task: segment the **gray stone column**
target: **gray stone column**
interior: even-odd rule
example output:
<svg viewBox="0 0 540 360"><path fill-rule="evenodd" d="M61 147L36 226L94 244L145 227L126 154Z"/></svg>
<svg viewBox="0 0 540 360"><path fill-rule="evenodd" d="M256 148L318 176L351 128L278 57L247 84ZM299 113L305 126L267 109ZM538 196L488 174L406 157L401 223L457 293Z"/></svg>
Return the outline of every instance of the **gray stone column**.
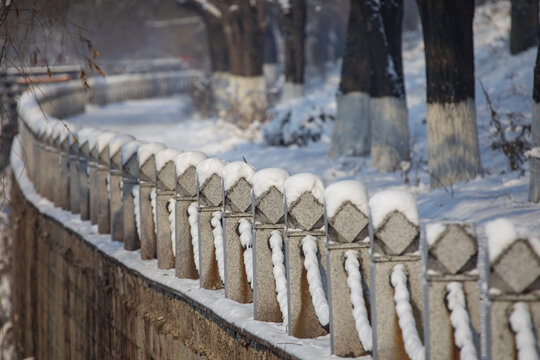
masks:
<svg viewBox="0 0 540 360"><path fill-rule="evenodd" d="M147 260L156 258L157 253L156 244L156 224L155 224L151 198L153 189L155 191L157 178L155 163L155 154L167 147L160 143L148 143L138 147L137 156L139 168L140 214L140 231L141 259Z"/></svg>
<svg viewBox="0 0 540 360"><path fill-rule="evenodd" d="M72 141L72 136L69 131L64 127L60 132L58 144L60 151L60 177L57 189L61 208L65 210L69 210L70 204L69 205L70 191L70 179L69 156L69 152L70 144ZM75 131L73 128L71 131Z"/></svg>
<svg viewBox="0 0 540 360"><path fill-rule="evenodd" d="M375 304L371 309L374 338L374 345L373 356L378 359L393 359L408 356L403 341L403 335L399 323L394 296L394 289L391 284L391 276L396 265L403 264L407 275L407 282L410 295L409 302L412 308L417 332L422 342L423 334L423 316L424 310L423 303L421 257L419 251L419 236L418 217L414 198L404 191L390 190L380 192L371 198L370 203L373 225L370 274L371 278L371 304ZM400 209L404 207L409 209L408 214Z"/></svg>
<svg viewBox="0 0 540 360"><path fill-rule="evenodd" d="M223 218L224 240L225 264L225 277L224 281L226 297L241 303L248 303L252 302L253 296L252 290L247 277L246 270L246 266L244 262L244 250L240 238L239 224L242 217L252 223L251 200L251 180L255 172L254 168L242 161L238 161L227 164L222 170L223 190ZM253 269L253 263L250 264L252 271Z"/></svg>
<svg viewBox="0 0 540 360"><path fill-rule="evenodd" d="M51 189L52 201L56 207L61 207L60 193L59 186L61 180L60 177L61 175L60 158L61 151L60 146L60 131L63 123L57 120L53 122L53 130L50 147L51 147L52 153L51 163L52 167L52 180Z"/></svg>
<svg viewBox="0 0 540 360"><path fill-rule="evenodd" d="M447 223L436 222L426 224L423 239L422 251L423 261L426 267L424 274L425 281L424 292L424 334L427 359L440 360L459 357L459 347L455 342L455 331L450 320L450 311L448 305L448 285L452 283L458 283L462 288L470 321L470 328L477 355L480 359L480 297L478 281L478 248L475 225L471 223Z"/></svg>
<svg viewBox="0 0 540 360"><path fill-rule="evenodd" d="M97 143L97 138L101 135L101 131L97 130L96 132L92 133L88 141L89 149L88 168L89 167L89 198L90 220L92 224L98 224L99 208L99 202L98 185L99 181L98 176L98 159L99 157Z"/></svg>
<svg viewBox="0 0 540 360"><path fill-rule="evenodd" d="M222 211L222 185L221 172L226 162L220 159L215 158L211 158L200 162L197 166L196 170L197 178L198 207L199 219L198 224L199 228L198 232L199 236L199 275L201 287L208 289L220 289L224 287L219 273L216 257L216 250L214 244L214 239L213 228L211 222L214 212L218 211Z"/></svg>
<svg viewBox="0 0 540 360"><path fill-rule="evenodd" d="M54 157L54 150L52 146L53 140L53 125L50 121L44 124L44 131L41 136L42 150L42 161L40 165L40 168L42 176L42 190L41 195L46 198L52 201L54 192L54 174L55 170Z"/></svg>
<svg viewBox="0 0 540 360"><path fill-rule="evenodd" d="M139 168L137 158L137 153L138 149L143 143L139 141L128 141L122 145L121 150L122 182L122 237L124 244L124 249L132 251L140 248L140 238L138 233L135 215L135 207L139 205L134 203L134 197L133 192L136 187L138 188Z"/></svg>
<svg viewBox="0 0 540 360"><path fill-rule="evenodd" d="M113 138L118 134L113 132L102 132L97 139L97 146L96 146L98 158L97 180L98 214L98 232L101 234L106 234L110 233L110 214L109 191L109 161L110 157L109 152L109 144L112 138Z"/></svg>
<svg viewBox="0 0 540 360"><path fill-rule="evenodd" d="M258 171L253 178L253 210L254 238L253 250L254 262L254 293L253 297L254 305L254 320L277 322L283 322L283 316L277 299L276 282L273 273L272 251L269 245L269 241L273 231L278 231L282 239L285 239L285 220L283 190L283 185L289 175L285 170L269 168ZM283 243L282 250L284 255L285 247Z"/></svg>
<svg viewBox="0 0 540 360"><path fill-rule="evenodd" d="M69 208L72 213L76 214L80 214L80 200L79 165L79 142L75 140L75 136L69 136L69 161L68 159L69 166L69 180L70 184L69 189Z"/></svg>
<svg viewBox="0 0 540 360"><path fill-rule="evenodd" d="M362 343L357 332L355 319L353 315L353 306L351 302L351 294L348 284L348 275L345 267L346 253L352 250L357 258L360 266L359 270L362 278L358 285L361 289L367 315L370 310L369 300L370 296L368 285L370 281L369 232L368 226L369 220L367 193L363 185L357 181L348 180L335 183L327 187L324 194L325 202L325 216L327 247L327 261L330 313L331 353L340 356L361 356L370 353L372 349L372 336L368 340L367 344Z"/></svg>
<svg viewBox="0 0 540 360"><path fill-rule="evenodd" d="M113 241L123 241L123 232L122 195L122 168L121 147L128 142L135 140L134 136L122 134L114 137L109 144L109 173L110 183L109 188L110 210L110 217L111 237ZM131 201L131 205L133 206L133 201ZM134 214L132 210L130 214Z"/></svg>
<svg viewBox="0 0 540 360"><path fill-rule="evenodd" d="M95 132L95 130L90 128L83 128L78 132L79 150L79 161L78 165L79 185L79 190L80 212L82 220L90 220L90 194L89 189L90 185L89 180L89 162L90 154L89 139Z"/></svg>
<svg viewBox="0 0 540 360"><path fill-rule="evenodd" d="M325 253L325 241L323 207L323 185L321 180L314 175L305 173L292 176L285 182L284 187L286 211L286 254L288 289L288 315L289 335L301 338L313 338L327 334L327 328L321 325L315 311L312 298L309 289L309 284L304 263L305 258L302 246L302 242L306 236L310 235L316 239L317 247L318 266L321 277L323 288L327 283L327 277ZM326 299L328 292L324 288ZM308 184L312 186L303 187Z"/></svg>
<svg viewBox="0 0 540 360"><path fill-rule="evenodd" d="M33 154L32 158L34 159L33 164L32 172L33 176L32 180L35 188L38 193L41 193L40 174L39 169L39 164L41 160L41 141L40 137L41 129L41 124L36 122L33 128L33 133L32 150L31 150Z"/></svg>
<svg viewBox="0 0 540 360"><path fill-rule="evenodd" d="M195 263L191 231L191 225L189 221L188 207L197 200L196 165L207 158L206 154L199 152L186 152L181 154L176 158L175 165L175 174L176 182L175 187L176 209L175 211L176 247L177 254L176 259L176 276L180 278L198 279L199 275ZM199 257L197 253L197 262Z"/></svg>
<svg viewBox="0 0 540 360"><path fill-rule="evenodd" d="M486 276L487 286L485 315L487 316L482 334L482 341L486 347L484 356L489 360L518 359L518 352L515 329L511 320L517 306L523 306L530 316L532 328L527 329L532 332L534 344L530 344L535 348L538 358L540 343L538 335L540 331L540 240L533 238L528 238L516 232L511 223L505 219L498 219L486 225L487 245L487 251L483 251L484 257L482 262L486 267ZM525 319L521 316L517 322L523 325ZM535 358L530 353L528 358Z"/></svg>
<svg viewBox="0 0 540 360"><path fill-rule="evenodd" d="M169 201L174 199L175 182L175 159L181 153L173 149L165 149L156 154L156 163L157 183L156 187L157 195L157 220L156 224L157 234L157 250L158 268L163 269L171 269L175 267L175 256L172 241L176 241L175 234L172 238L169 207Z"/></svg>

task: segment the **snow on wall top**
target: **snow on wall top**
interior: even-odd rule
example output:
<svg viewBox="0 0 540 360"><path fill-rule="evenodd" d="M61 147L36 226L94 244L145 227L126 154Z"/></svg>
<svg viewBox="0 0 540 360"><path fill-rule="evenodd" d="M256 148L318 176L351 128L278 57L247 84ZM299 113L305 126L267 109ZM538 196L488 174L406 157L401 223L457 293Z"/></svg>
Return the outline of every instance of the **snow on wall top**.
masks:
<svg viewBox="0 0 540 360"><path fill-rule="evenodd" d="M252 179L253 190L255 197L259 197L271 187L273 186L283 194L283 187L285 182L289 177L288 172L283 169L279 168L267 168L258 171L255 173Z"/></svg>
<svg viewBox="0 0 540 360"><path fill-rule="evenodd" d="M176 157L181 153L179 150L173 149L166 149L159 152L155 155L155 159L156 171L158 172L170 161L175 161Z"/></svg>
<svg viewBox="0 0 540 360"><path fill-rule="evenodd" d="M371 216L374 228L378 228L382 223L386 217L388 215L394 211L400 211L412 224L419 225L419 217L416 204L416 200L412 194L404 190L394 189L396 190L387 190L381 191L376 194L370 199L369 203L371 211Z"/></svg>
<svg viewBox="0 0 540 360"><path fill-rule="evenodd" d="M93 128L83 128L78 131L77 132L76 137L78 141L80 146L81 146L88 141L91 134L97 130Z"/></svg>
<svg viewBox="0 0 540 360"><path fill-rule="evenodd" d="M142 142L137 140L133 140L125 143L121 146L121 159L122 165L125 165L133 156L137 154L137 151L139 147L143 144Z"/></svg>
<svg viewBox="0 0 540 360"><path fill-rule="evenodd" d="M368 197L367 192L364 186L361 182L354 180L346 180L331 184L324 190L324 198L326 211L328 218L332 218L336 213L338 209L344 202L349 201L367 216L369 216Z"/></svg>
<svg viewBox="0 0 540 360"><path fill-rule="evenodd" d="M322 205L324 201L324 186L322 180L317 176L313 174L309 173L302 173L291 176L287 179L284 184L284 193L287 205L289 208L304 192L309 192L318 200L319 200Z"/></svg>
<svg viewBox="0 0 540 360"><path fill-rule="evenodd" d="M228 162L224 160L217 158L209 158L202 161L197 165L196 171L197 179L199 185L203 185L213 174L221 175L223 168Z"/></svg>
<svg viewBox="0 0 540 360"><path fill-rule="evenodd" d="M248 164L243 161L236 161L228 164L224 166L221 173L223 180L224 191L228 191L239 179L244 178L248 183L252 184L252 178L255 173L255 168Z"/></svg>
<svg viewBox="0 0 540 360"><path fill-rule="evenodd" d="M92 151L96 146L97 148L97 140L102 132L101 130L97 129L88 136L88 142L89 150Z"/></svg>
<svg viewBox="0 0 540 360"><path fill-rule="evenodd" d="M132 141L136 139L132 135L120 134L111 139L109 143L109 153L111 157L113 156L121 150L122 145L130 141Z"/></svg>
<svg viewBox="0 0 540 360"><path fill-rule="evenodd" d="M139 167L143 166L148 159L153 155L157 154L160 151L166 149L166 146L162 143L157 142L153 142L151 143L147 143L142 145L138 147L137 154Z"/></svg>
<svg viewBox="0 0 540 360"><path fill-rule="evenodd" d="M191 166L196 167L203 160L207 159L207 155L205 153L197 151L191 152L185 152L178 155L175 161L176 177L181 175Z"/></svg>
<svg viewBox="0 0 540 360"><path fill-rule="evenodd" d="M487 240L489 260L492 263L509 247L518 239L526 239L533 250L540 257L540 239L526 235L526 229L516 229L511 221L505 218L500 218L487 223L485 229Z"/></svg>
<svg viewBox="0 0 540 360"><path fill-rule="evenodd" d="M97 145L98 153L100 153L104 151L106 147L108 147L110 142L114 137L118 135L116 132L102 132L97 138Z"/></svg>

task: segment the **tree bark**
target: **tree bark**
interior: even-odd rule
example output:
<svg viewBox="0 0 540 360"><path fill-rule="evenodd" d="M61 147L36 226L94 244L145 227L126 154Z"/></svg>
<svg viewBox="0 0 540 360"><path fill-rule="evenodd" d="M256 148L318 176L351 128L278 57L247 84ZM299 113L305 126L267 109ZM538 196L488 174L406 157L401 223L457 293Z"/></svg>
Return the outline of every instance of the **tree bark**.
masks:
<svg viewBox="0 0 540 360"><path fill-rule="evenodd" d="M533 202L540 202L540 156L534 156L540 152L536 151L540 146L540 44L537 51L536 63L534 69L533 98L532 117L532 122L531 126L532 134L533 148L536 148L530 161L530 179L529 200Z"/></svg>
<svg viewBox="0 0 540 360"><path fill-rule="evenodd" d="M285 83L283 91L282 99L285 100L303 95L304 73L304 49L305 35L306 13L306 0L290 0L290 4L289 8L281 8L281 17L284 31L285 41Z"/></svg>
<svg viewBox="0 0 540 360"><path fill-rule="evenodd" d="M428 163L432 188L450 185L460 181L473 179L482 172L479 152L476 123L474 81L473 28L474 2L469 0L441 1L417 0L422 21L426 63L427 97L427 129Z"/></svg>
<svg viewBox="0 0 540 360"><path fill-rule="evenodd" d="M536 44L537 38L537 33L539 29L539 18L538 20L539 7L538 0L511 0L511 19L510 42L510 50L511 54L516 54L527 49Z"/></svg>

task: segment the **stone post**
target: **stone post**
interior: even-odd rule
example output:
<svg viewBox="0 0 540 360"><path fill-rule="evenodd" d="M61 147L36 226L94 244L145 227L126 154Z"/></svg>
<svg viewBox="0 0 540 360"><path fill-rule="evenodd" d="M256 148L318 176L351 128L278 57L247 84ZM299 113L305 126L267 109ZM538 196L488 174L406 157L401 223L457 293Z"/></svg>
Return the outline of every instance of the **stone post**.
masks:
<svg viewBox="0 0 540 360"><path fill-rule="evenodd" d="M540 343L538 335L540 331L540 241L536 238L529 238L516 232L512 224L507 219L498 219L487 224L485 232L487 237L487 251L483 252L484 258L482 262L486 267L487 294L485 314L487 316L482 334L482 340L486 352L483 357L494 360L512 359L523 358L538 359ZM522 311L530 317L531 323L527 324L524 314L517 315L516 310L521 307ZM520 332L520 340L516 337Z"/></svg>
<svg viewBox="0 0 540 360"><path fill-rule="evenodd" d="M123 228L122 224L123 220L122 209L122 168L121 147L128 142L136 139L130 135L121 134L112 139L109 144L109 173L110 183L109 188L110 210L110 217L111 237L113 241L123 241ZM133 206L133 201L131 201L131 206ZM132 210L130 214L134 214Z"/></svg>
<svg viewBox="0 0 540 360"><path fill-rule="evenodd" d="M312 236L317 242L317 261L325 297L324 301L327 301L327 276L325 254L324 214L323 205L323 182L313 174L301 173L290 177L284 184L286 220L286 254L288 289L288 313L289 335L301 338L313 338L327 334L327 324L321 324L316 314L309 288L305 263L305 255L303 251L303 241L308 236Z"/></svg>
<svg viewBox="0 0 540 360"><path fill-rule="evenodd" d="M97 141L102 132L98 130L91 135L88 140L89 154L88 162L89 172L89 198L90 220L92 224L98 224L99 208L99 202L98 185L99 181L98 176L98 160L99 156L98 152Z"/></svg>
<svg viewBox="0 0 540 360"><path fill-rule="evenodd" d="M277 297L276 282L273 272L272 252L269 242L273 232L277 230L282 240L282 250L284 254L285 225L283 186L289 175L284 169L271 168L258 171L252 178L253 186L252 197L253 206L254 242L253 246L254 266L254 320L277 322L283 322L283 317Z"/></svg>
<svg viewBox="0 0 540 360"><path fill-rule="evenodd" d="M89 128L83 128L78 132L79 150L79 161L78 165L79 183L79 190L80 212L82 220L89 220L90 218L89 177L89 170L88 164L90 156L89 138L95 134L96 130Z"/></svg>
<svg viewBox="0 0 540 360"><path fill-rule="evenodd" d="M253 258L249 259L250 264L245 264L244 251L252 252L251 228L252 216L251 207L252 203L251 192L251 181L255 171L253 167L242 161L237 161L228 164L222 169L223 191L223 221L224 237L225 259L225 277L224 281L226 297L241 303L248 303L252 302L253 294L246 272L246 267L253 275ZM244 229L245 232L249 231L250 242L244 249L240 239L240 223L241 219L246 219L250 224L249 229Z"/></svg>
<svg viewBox="0 0 540 360"><path fill-rule="evenodd" d="M61 179L60 157L61 151L59 142L60 132L63 123L57 120L52 123L53 129L50 146L52 152L51 163L51 173L52 177L51 188L51 199L55 206L60 208L61 204L59 186Z"/></svg>
<svg viewBox="0 0 540 360"><path fill-rule="evenodd" d="M189 219L188 209L191 204L197 201L196 167L199 163L207 158L206 154L199 152L186 152L179 155L175 161L175 174L176 182L175 189L176 207L175 211L176 247L177 254L180 254L176 258L176 276L180 278L197 279L200 277L195 263L191 231L192 231ZM199 258L199 254L197 252L197 262ZM194 230L198 231L198 225Z"/></svg>
<svg viewBox="0 0 540 360"><path fill-rule="evenodd" d="M332 354L340 356L360 356L368 354L372 349L372 337L363 340L366 344L362 342L357 331L355 319L353 315L353 305L351 301L351 291L348 285L348 276L345 265L346 253L353 254L358 260L360 267L361 281L358 281L357 288L361 289L366 317L370 310L368 285L370 281L369 268L370 264L369 247L369 213L367 193L364 186L358 181L348 180L335 183L327 187L324 192L325 206L325 213L328 279L330 312L330 323L331 345ZM369 327L371 324L363 324Z"/></svg>
<svg viewBox="0 0 540 360"><path fill-rule="evenodd" d="M174 213L170 217L169 202L174 199L175 182L175 159L181 153L173 149L167 149L161 151L156 154L156 163L157 183L156 187L157 197L157 214L156 218L157 240L157 250L158 268L163 269L170 269L175 267L175 248L176 234L172 234L170 218L174 221ZM173 202L172 206L175 206Z"/></svg>
<svg viewBox="0 0 540 360"><path fill-rule="evenodd" d="M69 180L70 184L69 189L69 208L72 213L76 214L80 214L80 194L79 171L79 145L80 143L77 139L78 135L76 136L69 136ZM78 134L81 130L77 131L77 135Z"/></svg>
<svg viewBox="0 0 540 360"><path fill-rule="evenodd" d="M222 185L221 172L226 163L223 159L209 158L199 163L196 168L197 180L198 208L199 217L198 221L199 249L199 275L201 287L208 289L219 289L223 288L222 280L219 273L218 264L216 257L216 249L214 245L214 238L213 227L211 223L214 212L222 212Z"/></svg>
<svg viewBox="0 0 540 360"><path fill-rule="evenodd" d="M102 132L97 139L96 151L98 156L97 180L98 214L98 232L101 234L106 234L110 233L110 212L109 189L109 161L110 157L109 152L109 144L112 138L113 138L118 134L113 132Z"/></svg>
<svg viewBox="0 0 540 360"><path fill-rule="evenodd" d="M167 147L163 144L159 143L147 143L138 147L137 155L139 170L139 188L140 194L139 198L140 204L140 231L141 259L147 260L156 258L156 229L153 206L154 206L156 199L152 205L152 199L155 195L155 191L157 178L155 162L155 154Z"/></svg>
<svg viewBox="0 0 540 360"><path fill-rule="evenodd" d="M41 140L42 124L40 120L35 120L33 128L33 134L32 151L33 155L32 158L34 159L32 172L33 176L32 180L34 185L34 187L39 194L41 193L41 180L40 165L42 156L41 149Z"/></svg>
<svg viewBox="0 0 540 360"><path fill-rule="evenodd" d="M134 204L134 191L139 191L138 178L139 180L139 168L137 158L138 149L143 143L139 141L128 141L121 146L122 184L122 206L121 210L122 216L122 237L125 249L132 251L136 250L140 248L140 239L136 217L135 215L136 207L139 208L138 204Z"/></svg>
<svg viewBox="0 0 540 360"><path fill-rule="evenodd" d="M69 153L70 145L73 140L72 135L69 130L64 127L64 124L62 124L62 128L59 135L58 144L60 151L60 178L57 189L61 208L65 210L69 210L70 205L69 201L70 197L70 182ZM75 129L70 129L71 131L75 131Z"/></svg>
<svg viewBox="0 0 540 360"><path fill-rule="evenodd" d="M41 182L42 186L41 195L46 198L52 201L54 192L54 184L53 186L55 166L53 159L54 157L54 150L52 146L53 140L53 124L50 122L43 124L44 130L41 135L42 162L39 164L40 168L42 181Z"/></svg>
<svg viewBox="0 0 540 360"><path fill-rule="evenodd" d="M408 192L397 190L380 191L370 199L371 217L373 229L371 248L371 267L370 271L371 281L371 304L375 304L371 309L371 323L373 324L374 342L373 357L379 359L408 358L404 345L402 331L400 327L394 299L394 289L391 283L391 276L395 266L400 264L404 265L410 294L409 302L414 316L416 329L421 341L423 333L423 303L421 257L419 251L419 237L418 216L415 199Z"/></svg>
<svg viewBox="0 0 540 360"><path fill-rule="evenodd" d="M425 265L424 276L424 334L427 358L433 360L459 358L459 348L455 341L455 331L450 320L450 311L448 305L449 284L457 283L462 289L470 322L469 326L476 354L480 359L480 297L478 281L478 249L475 224L471 223L447 223L435 222L426 224L423 238L422 251L423 261Z"/></svg>

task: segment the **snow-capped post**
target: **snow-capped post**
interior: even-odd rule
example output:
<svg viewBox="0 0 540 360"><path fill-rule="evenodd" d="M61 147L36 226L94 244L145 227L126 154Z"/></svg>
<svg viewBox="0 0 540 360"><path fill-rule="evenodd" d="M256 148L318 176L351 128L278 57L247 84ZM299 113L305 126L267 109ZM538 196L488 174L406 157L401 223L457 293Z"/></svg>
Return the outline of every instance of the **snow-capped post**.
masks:
<svg viewBox="0 0 540 360"><path fill-rule="evenodd" d="M161 143L146 143L138 147L137 154L137 158L139 169L139 210L140 222L139 226L140 234L141 258L147 260L156 258L157 253L156 244L155 203L155 196L157 177L155 155L167 147Z"/></svg>
<svg viewBox="0 0 540 360"><path fill-rule="evenodd" d="M80 214L80 194L79 171L79 161L80 143L79 134L81 130L79 130L76 135L70 136L69 147L69 205L69 209L72 213L76 214ZM37 160L34 154L33 158L35 162Z"/></svg>
<svg viewBox="0 0 540 360"><path fill-rule="evenodd" d="M136 214L139 210L139 205L135 201L135 192L139 193L139 169L137 156L138 148L144 143L134 140L124 143L121 147L122 185L122 204L121 209L122 215L122 237L124 244L124 249L133 251L140 248L140 238L137 229Z"/></svg>
<svg viewBox="0 0 540 360"><path fill-rule="evenodd" d="M170 215L169 208L169 202L174 201L175 179L175 169L174 162L176 158L180 153L177 149L167 149L159 152L155 155L155 162L157 178L156 189L157 196L156 201L156 208L157 250L158 268L163 269L171 269L175 267L176 233L174 235L170 225L175 226L169 220Z"/></svg>
<svg viewBox="0 0 540 360"><path fill-rule="evenodd" d="M60 150L60 177L57 189L58 193L59 203L60 207L65 210L69 210L70 181L69 174L69 151L70 145L73 140L69 130L65 127L63 123L60 123L62 127L59 129L58 146ZM71 131L75 131L72 128Z"/></svg>
<svg viewBox="0 0 540 360"><path fill-rule="evenodd" d="M135 139L132 135L121 134L114 137L109 144L109 177L110 181L109 188L110 210L110 227L111 237L113 241L123 241L122 222L122 168L121 149L124 144Z"/></svg>
<svg viewBox="0 0 540 360"><path fill-rule="evenodd" d="M92 137L97 130L90 128L82 128L77 134L79 145L78 172L79 194L81 220L90 220L90 215L89 180L88 164L90 155L89 138Z"/></svg>
<svg viewBox="0 0 540 360"><path fill-rule="evenodd" d="M329 280L330 326L332 354L340 356L361 356L372 350L372 330L368 318L369 308L369 293L365 294L363 290L370 284L369 269L370 262L369 253L370 240L369 235L369 216L368 199L366 189L360 182L352 180L346 180L329 185L324 192L327 257L327 265Z"/></svg>
<svg viewBox="0 0 540 360"><path fill-rule="evenodd" d="M43 194L45 179L43 172L44 170L43 164L45 159L45 151L43 141L44 134L46 123L40 122L36 129L36 140L34 143L34 151L36 160L34 166L34 172L35 176L34 180L35 188L39 194Z"/></svg>
<svg viewBox="0 0 540 360"><path fill-rule="evenodd" d="M286 317L286 311L282 311L282 307L287 308L287 285L285 275L284 241L285 237L283 186L289 175L285 170L276 168L268 168L256 172L252 180L253 211L254 237L253 245L254 251L254 316L255 320L276 322L289 321Z"/></svg>
<svg viewBox="0 0 540 360"><path fill-rule="evenodd" d="M488 318L483 322L482 337L482 344L485 348L484 357L494 360L511 359L538 359L540 355L538 351L540 343L538 336L540 329L540 240L518 232L510 221L506 219L498 219L487 223L485 230L487 241L487 250L480 253L484 256L481 263L486 267L487 294L484 294L487 301L485 314Z"/></svg>
<svg viewBox="0 0 540 360"><path fill-rule="evenodd" d="M63 158L65 158L65 154L62 147L62 142L67 139L67 134L62 122L60 121L55 121L53 125L53 132L52 145L54 149L55 156L54 163L54 172L55 172L53 184L53 201L56 207L62 207L62 202L63 188L61 187L62 183L62 176L67 176L66 172L64 172L62 168ZM67 163L66 165L66 171L67 169Z"/></svg>
<svg viewBox="0 0 540 360"><path fill-rule="evenodd" d="M176 207L175 211L176 247L177 254L181 254L176 259L176 276L180 278L195 279L199 278L198 270L195 261L199 261L198 242L198 237L193 238L192 234L198 235L197 193L196 167L199 163L207 158L206 154L199 152L185 152L176 157L175 164L175 176L176 180L175 191ZM197 243L196 260L195 258L193 240ZM191 205L191 214L189 211Z"/></svg>
<svg viewBox="0 0 540 360"><path fill-rule="evenodd" d="M244 161L235 161L224 166L221 174L223 183L223 219L225 254L225 291L226 297L241 303L248 303L252 302L253 295L249 277L247 271L253 275L253 259L249 255L252 251L252 230L251 221L252 215L251 210L252 200L251 196L252 178L256 170Z"/></svg>
<svg viewBox="0 0 540 360"><path fill-rule="evenodd" d="M412 358L416 358L422 354L413 354L411 350L415 350L420 347L408 348L405 344L416 345L421 340L423 319L423 303L421 257L419 251L419 219L415 199L409 192L402 190L385 190L374 195L369 201L373 233L371 237L371 267L370 271L371 281L371 320L373 324L373 358L384 359L393 358L396 353L407 354ZM402 306L406 304L405 309L396 305L397 301ZM406 334L409 338L402 341Z"/></svg>
<svg viewBox="0 0 540 360"><path fill-rule="evenodd" d="M53 200L54 188L53 184L54 178L54 172L56 171L56 167L54 161L54 151L52 146L53 124L49 122L44 125L44 130L41 137L43 161L40 165L42 173L42 186L43 184L41 195L49 200Z"/></svg>
<svg viewBox="0 0 540 360"><path fill-rule="evenodd" d="M219 272L220 262L223 263L223 248L222 237L218 236L215 240L214 228L212 224L212 220L221 224L221 220L215 217L214 212L221 214L222 208L222 183L221 172L227 161L216 158L210 158L200 162L197 166L196 171L197 181L198 215L199 276L201 287L208 289L219 289L223 288L222 280ZM217 248L214 244L221 245L221 249ZM220 261L216 260L219 255L221 257Z"/></svg>
<svg viewBox="0 0 540 360"><path fill-rule="evenodd" d="M97 179L97 183L98 219L98 232L101 234L105 234L110 233L110 213L109 190L109 142L118 134L113 132L103 132L98 137L96 146L98 158Z"/></svg>
<svg viewBox="0 0 540 360"><path fill-rule="evenodd" d="M424 334L426 352L431 360L453 358L456 347L463 359L480 359L480 292L478 282L478 248L475 223L452 223L434 222L426 224L422 239L422 252L425 279L424 296L425 303Z"/></svg>
<svg viewBox="0 0 540 360"><path fill-rule="evenodd" d="M329 310L326 297L326 274L323 196L324 188L321 179L312 174L302 173L290 177L285 181L284 186L286 221L286 256L287 262L289 334L296 337L305 338L312 338L327 334L326 328L328 324ZM309 292L306 285L309 284Z"/></svg>
<svg viewBox="0 0 540 360"><path fill-rule="evenodd" d="M96 130L88 140L88 144L90 155L88 159L89 175L89 194L90 216L90 220L92 224L98 224L99 210L99 200L98 185L99 181L98 176L98 157L99 159L97 140L102 133L100 130Z"/></svg>
<svg viewBox="0 0 540 360"><path fill-rule="evenodd" d="M58 189L57 191L59 181L60 171L59 164L60 166L60 151L58 147L58 129L59 121L55 121L51 124L52 128L49 140L50 158L50 166L49 173L51 185L50 186L51 196L50 200L54 203L55 207L59 207Z"/></svg>

